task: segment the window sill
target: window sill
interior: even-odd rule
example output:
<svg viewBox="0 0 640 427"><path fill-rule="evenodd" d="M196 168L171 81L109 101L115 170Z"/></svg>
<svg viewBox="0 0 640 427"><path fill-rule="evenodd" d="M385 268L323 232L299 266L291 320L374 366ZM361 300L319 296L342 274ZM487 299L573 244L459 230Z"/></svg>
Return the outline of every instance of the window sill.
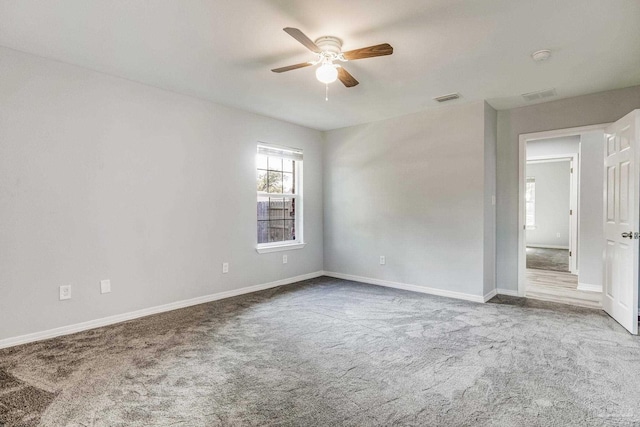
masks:
<svg viewBox="0 0 640 427"><path fill-rule="evenodd" d="M256 247L256 251L261 254L268 253L291 250L301 249L305 247L307 243L294 243L290 244L286 244L271 246L260 246Z"/></svg>

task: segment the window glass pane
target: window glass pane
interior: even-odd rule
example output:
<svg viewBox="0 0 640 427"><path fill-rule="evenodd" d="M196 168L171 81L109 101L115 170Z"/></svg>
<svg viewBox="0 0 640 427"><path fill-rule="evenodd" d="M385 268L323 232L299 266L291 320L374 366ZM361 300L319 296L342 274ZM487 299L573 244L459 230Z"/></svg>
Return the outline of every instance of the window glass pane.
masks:
<svg viewBox="0 0 640 427"><path fill-rule="evenodd" d="M268 200L268 241L273 242L295 240L295 199L287 198L278 198L270 197ZM262 233L262 229L258 232Z"/></svg>
<svg viewBox="0 0 640 427"><path fill-rule="evenodd" d="M295 240L295 221L291 220L285 220L284 223L284 240Z"/></svg>
<svg viewBox="0 0 640 427"><path fill-rule="evenodd" d="M257 191L264 191L264 192L268 191L268 181L267 172L262 170L258 170L257 173Z"/></svg>
<svg viewBox="0 0 640 427"><path fill-rule="evenodd" d="M283 193L289 193L294 194L294 190L293 173L283 173Z"/></svg>
<svg viewBox="0 0 640 427"><path fill-rule="evenodd" d="M285 218L283 219L295 219L295 199L285 199Z"/></svg>
<svg viewBox="0 0 640 427"><path fill-rule="evenodd" d="M525 198L527 202L534 202L535 200L535 182L527 182L526 185Z"/></svg>
<svg viewBox="0 0 640 427"><path fill-rule="evenodd" d="M262 220L268 220L269 218L269 198L267 197L258 197L257 208L257 217L259 221Z"/></svg>
<svg viewBox="0 0 640 427"><path fill-rule="evenodd" d="M284 220L284 199L280 198L269 198L269 220Z"/></svg>
<svg viewBox="0 0 640 427"><path fill-rule="evenodd" d="M267 156L263 155L257 155L257 168L266 170L267 168Z"/></svg>
<svg viewBox="0 0 640 427"><path fill-rule="evenodd" d="M269 242L279 242L283 241L284 233L284 220L273 220L269 222Z"/></svg>
<svg viewBox="0 0 640 427"><path fill-rule="evenodd" d="M526 200L525 209L525 220L526 226L535 226L535 177L527 177L525 189L525 202Z"/></svg>
<svg viewBox="0 0 640 427"><path fill-rule="evenodd" d="M272 157L268 157L268 168L269 170L278 171L282 171L282 164L283 160L282 158Z"/></svg>
<svg viewBox="0 0 640 427"><path fill-rule="evenodd" d="M258 222L257 235L257 239L258 243L268 243L269 230L268 229L269 225L269 221L263 221L259 220Z"/></svg>
<svg viewBox="0 0 640 427"><path fill-rule="evenodd" d="M283 177L281 172L269 171L267 175L268 180L268 184L267 191L270 193L282 193L283 189L282 183Z"/></svg>
<svg viewBox="0 0 640 427"><path fill-rule="evenodd" d="M288 159L283 159L283 171L286 172L293 172L294 170L295 161Z"/></svg>

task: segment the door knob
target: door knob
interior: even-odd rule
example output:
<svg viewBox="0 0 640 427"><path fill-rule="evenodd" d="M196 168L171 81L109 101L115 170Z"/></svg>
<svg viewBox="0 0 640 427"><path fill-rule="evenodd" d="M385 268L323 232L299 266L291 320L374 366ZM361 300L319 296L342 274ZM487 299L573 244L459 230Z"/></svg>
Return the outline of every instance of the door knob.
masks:
<svg viewBox="0 0 640 427"><path fill-rule="evenodd" d="M624 238L626 238L633 239L633 232L624 232L620 235Z"/></svg>

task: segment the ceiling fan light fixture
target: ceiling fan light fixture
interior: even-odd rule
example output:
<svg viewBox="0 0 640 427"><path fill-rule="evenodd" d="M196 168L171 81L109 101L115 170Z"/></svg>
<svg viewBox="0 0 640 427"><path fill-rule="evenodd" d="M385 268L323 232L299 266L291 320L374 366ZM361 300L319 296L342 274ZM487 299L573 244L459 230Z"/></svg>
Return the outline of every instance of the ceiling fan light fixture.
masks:
<svg viewBox="0 0 640 427"><path fill-rule="evenodd" d="M329 62L326 62L316 69L316 77L321 83L328 84L336 81L338 77L338 73L337 69L335 65Z"/></svg>

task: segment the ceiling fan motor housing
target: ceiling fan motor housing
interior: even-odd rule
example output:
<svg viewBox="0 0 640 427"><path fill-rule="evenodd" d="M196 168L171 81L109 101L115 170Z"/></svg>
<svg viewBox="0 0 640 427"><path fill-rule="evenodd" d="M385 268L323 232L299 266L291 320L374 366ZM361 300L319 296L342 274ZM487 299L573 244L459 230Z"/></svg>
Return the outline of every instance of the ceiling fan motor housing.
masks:
<svg viewBox="0 0 640 427"><path fill-rule="evenodd" d="M338 54L341 52L342 40L336 37L330 36L324 36L315 40L315 44L323 51Z"/></svg>

